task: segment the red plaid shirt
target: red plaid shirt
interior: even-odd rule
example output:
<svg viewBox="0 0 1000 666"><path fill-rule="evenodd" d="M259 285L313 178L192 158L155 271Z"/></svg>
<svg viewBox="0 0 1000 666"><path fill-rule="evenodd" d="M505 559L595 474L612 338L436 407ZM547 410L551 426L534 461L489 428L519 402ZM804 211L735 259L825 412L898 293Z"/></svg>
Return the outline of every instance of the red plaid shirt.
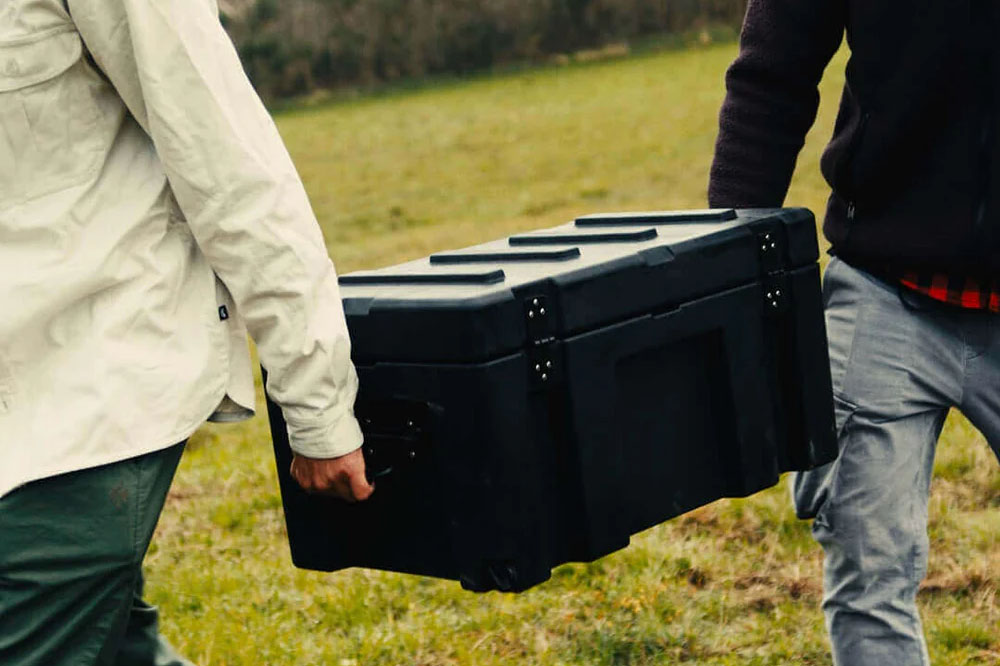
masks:
<svg viewBox="0 0 1000 666"><path fill-rule="evenodd" d="M936 300L968 309L987 310L1000 314L1000 279L994 278L987 281L964 276L949 275L944 273L922 273L906 271L900 281L906 287Z"/></svg>

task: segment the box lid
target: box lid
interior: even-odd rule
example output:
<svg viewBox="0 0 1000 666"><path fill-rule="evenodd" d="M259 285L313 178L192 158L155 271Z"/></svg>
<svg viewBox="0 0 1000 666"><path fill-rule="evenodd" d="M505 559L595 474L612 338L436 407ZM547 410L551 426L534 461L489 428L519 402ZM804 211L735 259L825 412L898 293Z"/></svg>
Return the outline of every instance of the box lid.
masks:
<svg viewBox="0 0 1000 666"><path fill-rule="evenodd" d="M586 216L559 227L531 232L464 249L440 253L401 265L343 275L340 281L356 361L471 363L497 358L540 343L569 336L643 314L667 311L694 299L757 280L769 274L814 263L819 257L813 213L802 208L618 213Z"/></svg>

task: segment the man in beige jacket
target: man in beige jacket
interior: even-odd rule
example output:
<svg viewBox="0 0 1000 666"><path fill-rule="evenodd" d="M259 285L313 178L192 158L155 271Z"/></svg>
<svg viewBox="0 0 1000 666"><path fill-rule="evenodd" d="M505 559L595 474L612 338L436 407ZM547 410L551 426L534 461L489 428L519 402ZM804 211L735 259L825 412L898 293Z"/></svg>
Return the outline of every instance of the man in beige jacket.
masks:
<svg viewBox="0 0 1000 666"><path fill-rule="evenodd" d="M267 391L283 408L295 457L292 473L307 490L336 494L348 501L365 500L374 489L365 480L361 432L352 412L357 386L335 272L301 183L268 113L253 91L210 0L0 0L0 665L184 664L157 635L155 611L141 602L141 565L185 441L204 420L233 421L253 415L254 398L246 334L252 334L269 375Z"/></svg>

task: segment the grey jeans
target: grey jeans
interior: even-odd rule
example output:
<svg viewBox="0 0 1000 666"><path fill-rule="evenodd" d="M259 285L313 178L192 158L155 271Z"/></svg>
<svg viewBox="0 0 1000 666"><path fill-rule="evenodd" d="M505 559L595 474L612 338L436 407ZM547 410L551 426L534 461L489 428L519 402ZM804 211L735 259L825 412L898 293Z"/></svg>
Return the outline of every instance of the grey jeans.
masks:
<svg viewBox="0 0 1000 666"><path fill-rule="evenodd" d="M823 608L837 666L925 666L930 663L915 600L918 586L926 573L929 543L927 533L929 488L937 441L950 408L957 406L984 435L997 455L1000 444L1000 318L996 315L944 305L875 278L834 258L826 271L824 289L840 454L834 464L794 477L792 488L797 512L803 518L815 518L812 532L825 551Z"/></svg>

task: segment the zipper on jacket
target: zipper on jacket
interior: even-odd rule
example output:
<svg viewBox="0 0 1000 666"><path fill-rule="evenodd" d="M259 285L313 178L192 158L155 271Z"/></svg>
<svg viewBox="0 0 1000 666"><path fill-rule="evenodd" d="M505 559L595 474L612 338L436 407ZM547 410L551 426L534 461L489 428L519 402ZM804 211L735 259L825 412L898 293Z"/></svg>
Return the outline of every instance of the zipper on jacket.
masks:
<svg viewBox="0 0 1000 666"><path fill-rule="evenodd" d="M864 111L857 130L852 140L845 158L845 166L842 177L846 184L852 185L851 190L848 194L846 218L848 222L854 222L857 214L856 187L853 187L854 173L856 170L856 159L867 128L870 117L870 113Z"/></svg>
<svg viewBox="0 0 1000 666"><path fill-rule="evenodd" d="M978 159L980 180L979 185L978 199L975 216L974 225L976 236L980 238L985 231L986 214L988 205L992 163L990 151L992 140L992 95L988 90L984 95L980 122ZM984 87L991 84L985 83Z"/></svg>
<svg viewBox="0 0 1000 666"><path fill-rule="evenodd" d="M978 166L978 173L979 177L975 215L973 223L974 235L978 241L984 241L986 213L989 195L991 163L990 151L992 140L992 127L993 103L990 76L989 52L984 51L980 53L979 72L981 79L981 91L979 97L979 108L980 114L978 132L978 142L976 159Z"/></svg>

